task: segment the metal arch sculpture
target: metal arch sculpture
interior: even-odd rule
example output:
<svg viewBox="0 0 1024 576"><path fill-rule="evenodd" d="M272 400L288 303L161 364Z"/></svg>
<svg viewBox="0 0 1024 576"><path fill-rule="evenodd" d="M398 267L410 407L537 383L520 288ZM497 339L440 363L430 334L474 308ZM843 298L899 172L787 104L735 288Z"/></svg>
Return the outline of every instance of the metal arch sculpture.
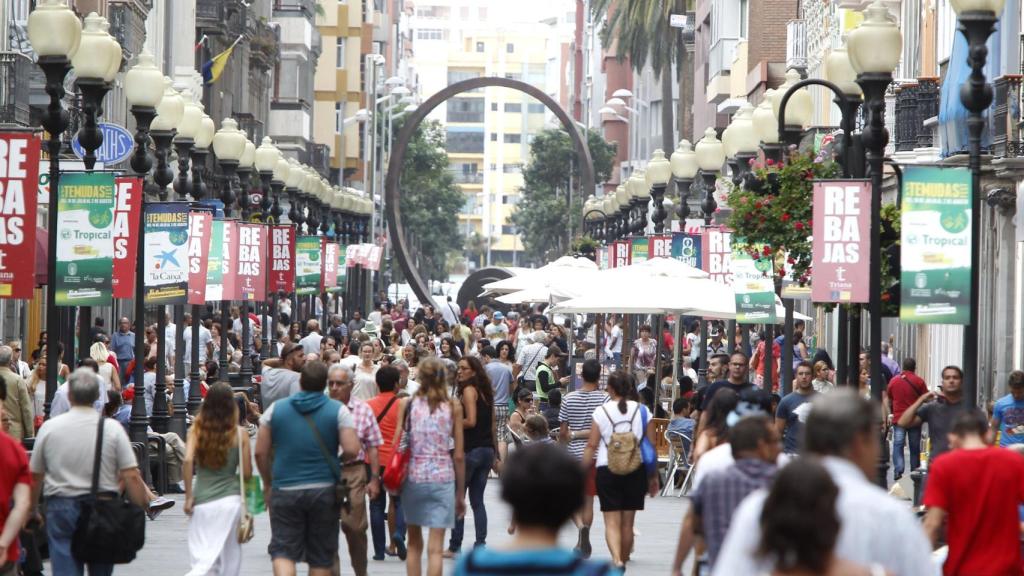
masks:
<svg viewBox="0 0 1024 576"><path fill-rule="evenodd" d="M439 105L454 96L474 89L488 87L499 87L517 90L535 98L552 111L566 129L576 149L580 162L582 191L591 191L595 188L593 164L585 136L581 134L572 118L547 94L534 86L518 80L495 77L481 77L466 80L450 85L432 96L418 107L403 125L390 161L385 186L385 197L388 208L387 215L391 238L399 264L413 291L422 304L433 303L429 288L413 265L406 243L399 200L400 175L405 153L415 130L427 115Z"/></svg>

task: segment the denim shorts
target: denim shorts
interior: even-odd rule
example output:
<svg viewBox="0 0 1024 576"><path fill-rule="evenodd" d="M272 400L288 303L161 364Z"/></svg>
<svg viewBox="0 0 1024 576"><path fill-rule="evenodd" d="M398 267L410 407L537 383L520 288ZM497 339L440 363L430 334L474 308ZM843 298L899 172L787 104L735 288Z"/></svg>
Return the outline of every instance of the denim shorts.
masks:
<svg viewBox="0 0 1024 576"><path fill-rule="evenodd" d="M270 513L271 531L270 553L273 559L284 558L296 562L306 561L311 568L327 568L332 567L339 548L339 507L335 501L335 488L330 487L294 490L272 489Z"/></svg>

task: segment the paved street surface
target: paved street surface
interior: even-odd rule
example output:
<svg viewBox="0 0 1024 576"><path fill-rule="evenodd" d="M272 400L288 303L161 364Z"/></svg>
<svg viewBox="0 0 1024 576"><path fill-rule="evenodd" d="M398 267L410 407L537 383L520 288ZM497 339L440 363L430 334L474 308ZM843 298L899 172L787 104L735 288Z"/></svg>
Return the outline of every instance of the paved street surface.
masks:
<svg viewBox="0 0 1024 576"><path fill-rule="evenodd" d="M685 498L657 498L647 500L647 509L638 514L637 529L640 533L629 571L635 574L656 574L667 573L674 551L682 516L688 504ZM187 519L182 510L183 496L175 496L176 506L162 514L156 521L147 523L146 544L133 564L115 569L115 574L139 574L147 576L180 576L188 571ZM254 539L243 547L244 558L242 572L245 576L272 575L271 562L267 550L270 534L268 514L260 514L256 520L256 533ZM491 480L486 493L489 526L488 543L499 547L511 538L506 531L511 511L499 496L500 486L497 480ZM405 575L404 564L394 557L388 557L383 563L370 560L369 573L373 575ZM596 512L592 536L595 558L608 558L600 512ZM570 523L560 534L560 544L569 547L575 546L577 532ZM473 539L472 509L467 511L464 549L468 549ZM341 536L342 574L352 574L343 535ZM445 572L451 573L452 563L447 561ZM304 565L298 574L306 574Z"/></svg>

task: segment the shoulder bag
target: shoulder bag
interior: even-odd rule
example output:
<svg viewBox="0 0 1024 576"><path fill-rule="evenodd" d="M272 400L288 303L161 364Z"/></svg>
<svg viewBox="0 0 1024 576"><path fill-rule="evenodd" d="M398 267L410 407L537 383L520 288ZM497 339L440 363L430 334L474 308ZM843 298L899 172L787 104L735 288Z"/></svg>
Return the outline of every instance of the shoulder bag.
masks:
<svg viewBox="0 0 1024 576"><path fill-rule="evenodd" d="M649 413L646 407L640 406L642 418L642 428L641 451L642 460L649 477L657 473L658 458L656 450L647 436L647 428L649 420Z"/></svg>
<svg viewBox="0 0 1024 576"><path fill-rule="evenodd" d="M246 489L244 477L244 463L242 459L244 455L241 430L238 430L238 462L240 486L241 504L241 511L237 527L237 539L240 544L246 543L252 539L254 535L254 519L247 506L246 499Z"/></svg>
<svg viewBox="0 0 1024 576"><path fill-rule="evenodd" d="M72 536L71 549L72 555L78 562L87 563L122 564L131 562L144 544L146 515L142 508L130 502L118 494L98 494L98 485L101 468L105 418L101 415L98 426L91 487L89 498L81 500L79 517Z"/></svg>
<svg viewBox="0 0 1024 576"><path fill-rule="evenodd" d="M317 441L318 445L330 468L335 479L335 503L347 511L351 508L348 482L342 475L339 461L337 455L332 457L311 416L303 413L303 417L313 433Z"/></svg>
<svg viewBox="0 0 1024 576"><path fill-rule="evenodd" d="M409 419L414 398L409 398L404 414L402 434L390 460L387 464L381 479L386 490L393 494L399 493L405 481L411 456L410 444L408 438L410 427Z"/></svg>
<svg viewBox="0 0 1024 576"><path fill-rule="evenodd" d="M527 364L523 365L522 370L520 374L517 379L517 386L524 386L526 381L525 375L528 371L528 368L532 365L539 355L544 348L543 346L536 351Z"/></svg>

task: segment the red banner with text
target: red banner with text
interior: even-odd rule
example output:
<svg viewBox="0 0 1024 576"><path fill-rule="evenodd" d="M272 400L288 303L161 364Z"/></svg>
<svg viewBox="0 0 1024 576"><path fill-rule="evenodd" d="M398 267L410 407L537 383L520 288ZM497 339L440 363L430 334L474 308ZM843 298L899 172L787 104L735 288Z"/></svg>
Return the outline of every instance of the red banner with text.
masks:
<svg viewBox="0 0 1024 576"><path fill-rule="evenodd" d="M137 257L137 238L143 193L143 184L141 178L131 177L116 177L115 182L114 234L114 247L112 289L114 298L133 298Z"/></svg>
<svg viewBox="0 0 1024 576"><path fill-rule="evenodd" d="M270 258L271 266L270 270L269 287L270 291L290 293L295 290L295 233L293 225L276 225L270 227Z"/></svg>
<svg viewBox="0 0 1024 576"><path fill-rule="evenodd" d="M710 276L711 280L731 286L733 279L731 268L732 249L731 244L731 230L718 226L709 226L704 228L701 240L702 257L701 261L702 267Z"/></svg>
<svg viewBox="0 0 1024 576"><path fill-rule="evenodd" d="M321 276L321 292L327 291L327 289L337 287L337 271L339 259L338 254L339 248L338 244L331 242L325 242L323 245L322 257L323 265L323 273Z"/></svg>
<svg viewBox="0 0 1024 576"><path fill-rule="evenodd" d="M236 262L237 280L235 294L235 299L247 301L261 301L265 299L266 290L265 269L263 257L266 251L265 245L267 230L265 225L254 223L238 223L237 258Z"/></svg>
<svg viewBox="0 0 1024 576"><path fill-rule="evenodd" d="M38 172L40 161L40 140L31 134L21 133L0 134L0 298L31 299L35 285L35 268ZM50 254L48 258L55 258L56 254Z"/></svg>
<svg viewBox="0 0 1024 576"><path fill-rule="evenodd" d="M212 232L213 216L212 212L202 211L191 211L189 215L188 262L188 280L187 303L195 305L203 305L206 301L205 297L209 262L210 240Z"/></svg>
<svg viewBox="0 0 1024 576"><path fill-rule="evenodd" d="M223 222L223 247L222 258L223 284L222 297L226 300L237 300L241 298L237 291L238 281L237 275L238 245L238 238L239 222L233 220Z"/></svg>

